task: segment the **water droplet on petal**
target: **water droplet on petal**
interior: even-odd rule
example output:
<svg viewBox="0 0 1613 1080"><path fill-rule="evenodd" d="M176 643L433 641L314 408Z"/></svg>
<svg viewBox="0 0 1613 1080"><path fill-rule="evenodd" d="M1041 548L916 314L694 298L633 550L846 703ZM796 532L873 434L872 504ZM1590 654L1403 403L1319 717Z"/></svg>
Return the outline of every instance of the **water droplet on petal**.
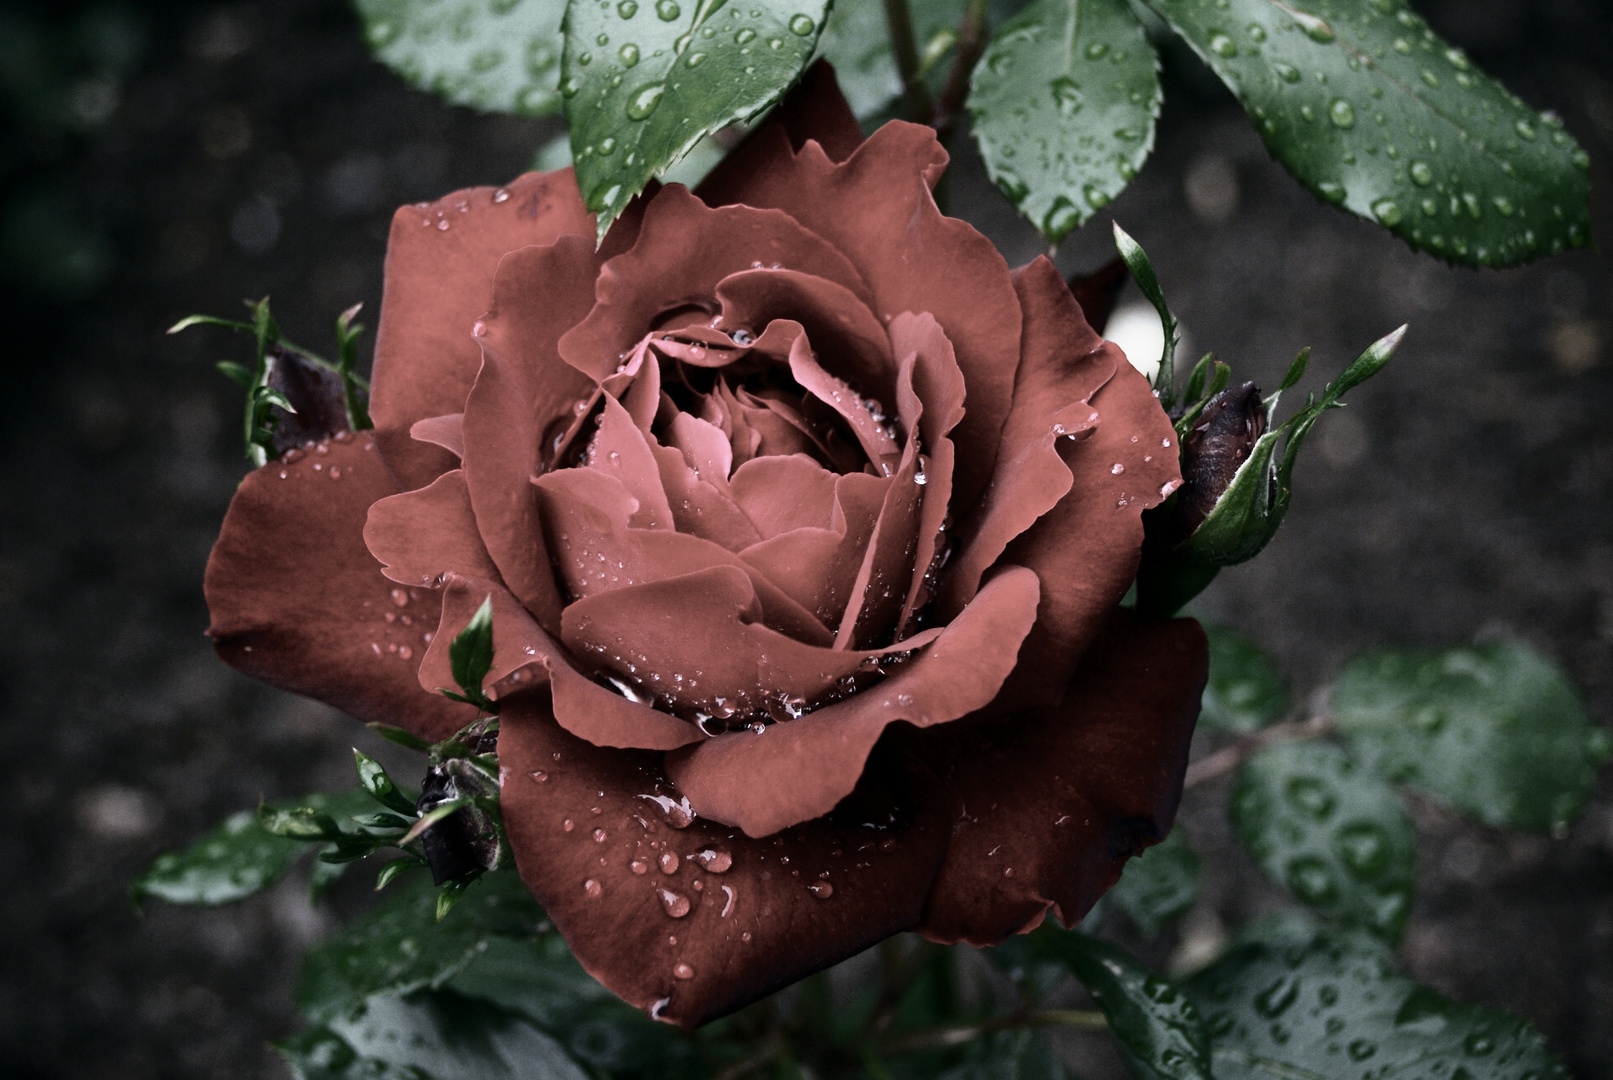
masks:
<svg viewBox="0 0 1613 1080"><path fill-rule="evenodd" d="M713 873L726 873L732 865L733 859L729 853L713 849L706 849L696 853L695 859L703 868Z"/></svg>
<svg viewBox="0 0 1613 1080"><path fill-rule="evenodd" d="M1111 474L1118 475L1125 473L1125 467L1123 463L1115 463L1111 468Z"/></svg>
<svg viewBox="0 0 1613 1080"><path fill-rule="evenodd" d="M832 885L826 881L815 881L808 885L807 889L810 894L819 899L827 899L833 896L834 890Z"/></svg>
<svg viewBox="0 0 1613 1080"><path fill-rule="evenodd" d="M695 973L692 967L686 963L679 963L673 967L673 973L674 977L680 980L689 980L693 978Z"/></svg>
<svg viewBox="0 0 1613 1080"><path fill-rule="evenodd" d="M657 893L664 909L671 918L681 918L687 916L691 909L691 903L687 897L658 886Z"/></svg>
<svg viewBox="0 0 1613 1080"><path fill-rule="evenodd" d="M591 878L584 881L583 888L586 895L591 898L597 898L602 895L602 888L600 884L597 880Z"/></svg>

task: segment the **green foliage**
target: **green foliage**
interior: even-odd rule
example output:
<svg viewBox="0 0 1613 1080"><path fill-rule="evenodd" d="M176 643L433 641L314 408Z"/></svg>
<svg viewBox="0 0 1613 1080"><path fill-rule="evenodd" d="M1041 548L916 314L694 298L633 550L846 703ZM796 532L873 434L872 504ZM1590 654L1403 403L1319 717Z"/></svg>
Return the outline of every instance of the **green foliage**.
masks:
<svg viewBox="0 0 1613 1080"><path fill-rule="evenodd" d="M440 687L440 692L452 699L475 705L484 712L493 712L497 710L482 688L482 683L492 666L494 655L491 597L489 596L478 608L463 630L456 635L450 646L450 666L453 677L464 693L456 693Z"/></svg>
<svg viewBox="0 0 1613 1080"><path fill-rule="evenodd" d="M1077 931L1061 931L1045 926L1032 935L1038 949L1063 962L1094 997L1141 1080L1210 1080L1209 1038L1195 1006L1174 986L1118 947Z"/></svg>
<svg viewBox="0 0 1613 1080"><path fill-rule="evenodd" d="M1331 694L1329 711L1356 754L1388 780L1409 784L1493 826L1539 830L1561 827L1580 812L1613 743L1606 728L1591 723L1576 690L1555 663L1518 639L1504 639L1442 652L1380 648L1354 659L1341 673Z"/></svg>
<svg viewBox="0 0 1613 1080"><path fill-rule="evenodd" d="M298 1006L312 1021L323 1022L355 1013L370 995L440 988L485 949L490 936L520 937L534 934L544 919L543 913L514 873L484 874L439 922L436 917L437 892L424 878L400 888L388 901L313 950L307 957L298 990Z"/></svg>
<svg viewBox="0 0 1613 1080"><path fill-rule="evenodd" d="M798 77L814 53L827 11L826 0L755 0L742 4L724 4L717 0L623 0L599 3L575 1L567 9L561 86L579 188L589 209L597 214L599 238L645 184L688 153L703 136L736 122L749 120L775 103Z"/></svg>
<svg viewBox="0 0 1613 1080"><path fill-rule="evenodd" d="M1160 364L1154 379L1154 385L1163 407L1169 410L1174 404L1174 384L1175 351L1180 339L1177 331L1178 325L1167 304L1151 262L1140 244L1114 221L1112 228L1115 244L1133 279L1160 316L1164 343Z"/></svg>
<svg viewBox="0 0 1613 1080"><path fill-rule="evenodd" d="M867 122L890 110L902 96L901 80L892 52L882 0L836 0L820 41L820 53L834 66L841 89L857 118ZM933 94L940 91L939 79L951 65L943 62L951 51L966 4L965 0L927 0L909 5L922 67Z"/></svg>
<svg viewBox="0 0 1613 1080"><path fill-rule="evenodd" d="M1244 763L1231 795L1230 816L1236 833L1266 875L1318 911L1370 931L1392 942L1399 939L1411 906L1417 845L1409 818L1397 795L1381 779L1357 765L1343 749L1331 743L1285 743L1268 746Z"/></svg>
<svg viewBox="0 0 1613 1080"><path fill-rule="evenodd" d="M1201 727L1241 735L1251 734L1282 718L1287 713L1290 702L1288 684L1272 660L1247 636L1232 630L1206 623L1204 627L1209 640L1210 667L1209 678L1203 696L1199 723Z"/></svg>
<svg viewBox="0 0 1613 1080"><path fill-rule="evenodd" d="M1125 0L1035 0L998 29L974 74L967 102L977 143L992 181L1048 240L1055 244L1113 200L1136 175L1153 147L1154 125L1162 101L1157 57Z"/></svg>
<svg viewBox="0 0 1613 1080"><path fill-rule="evenodd" d="M1486 1007L1456 1003L1398 973L1387 950L1367 936L1345 932L1321 932L1311 937L1243 945L1188 981L1183 988L1201 1010L1214 1040L1213 1061L1217 1080L1271 1080L1280 1076L1308 1080L1400 1080L1415 1077L1447 1077L1468 1080L1512 1080L1526 1076L1539 1080L1568 1080L1567 1072L1546 1047L1541 1035L1527 1022Z"/></svg>
<svg viewBox="0 0 1613 1080"><path fill-rule="evenodd" d="M519 1016L447 992L405 996L389 993L366 998L355 1012L302 1032L278 1046L297 1080L589 1080L589 1075L554 1038Z"/></svg>
<svg viewBox="0 0 1613 1080"><path fill-rule="evenodd" d="M1144 936L1151 938L1157 935L1162 927L1178 919L1192 906L1198 895L1202 862L1178 825L1158 844L1126 863L1121 879L1106 895L1107 900L1124 913Z"/></svg>
<svg viewBox="0 0 1613 1080"><path fill-rule="evenodd" d="M1402 0L1307 0L1302 7L1256 0L1145 0L1198 53L1243 103L1271 152L1318 197L1388 229L1412 246L1465 265L1502 266L1589 243L1588 158L1554 116L1538 114L1475 67L1460 50L1439 39Z"/></svg>
<svg viewBox="0 0 1613 1080"><path fill-rule="evenodd" d="M375 55L409 83L453 103L486 111L533 117L555 114L562 104L558 89L562 40L560 30L565 0L354 0L364 23L365 38Z"/></svg>
<svg viewBox="0 0 1613 1080"><path fill-rule="evenodd" d="M239 811L185 850L162 854L130 887L135 898L150 896L177 904L216 905L241 900L277 882L307 850L306 842L269 832L253 811ZM293 803L275 804L274 810L286 811L297 805L328 815L345 815L371 808L372 802L357 791L335 796L309 795Z"/></svg>
<svg viewBox="0 0 1613 1080"><path fill-rule="evenodd" d="M1062 1080L1067 1075L1045 1041L1035 1032L1023 1029L993 1033L967 1046L965 1061L938 1073L937 1080Z"/></svg>

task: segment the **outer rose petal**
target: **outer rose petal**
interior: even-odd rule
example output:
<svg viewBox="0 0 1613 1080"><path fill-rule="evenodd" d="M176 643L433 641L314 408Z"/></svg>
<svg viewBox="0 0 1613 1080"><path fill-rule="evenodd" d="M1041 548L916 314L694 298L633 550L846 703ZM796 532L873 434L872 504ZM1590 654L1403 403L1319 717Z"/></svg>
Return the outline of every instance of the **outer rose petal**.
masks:
<svg viewBox="0 0 1613 1080"><path fill-rule="evenodd" d="M485 309L500 256L527 245L551 243L564 234L592 234L593 226L569 168L546 174L526 174L502 189L476 188L454 192L434 203L401 207L394 216L386 256L384 293L376 341L370 412L376 426L376 441L391 472L403 488L419 488L453 465L449 452L409 437L414 422L461 410L481 362L480 350L471 336L472 325Z"/></svg>
<svg viewBox="0 0 1613 1080"><path fill-rule="evenodd" d="M237 669L279 687L315 697L364 720L402 726L427 739L441 739L475 718L475 709L421 691L415 674L438 619L439 599L428 589L406 589L387 580L363 543L362 533L369 505L398 491L367 434L320 444L325 453L310 453L293 463L275 462L249 473L233 499L208 564L204 588L213 623L208 630L221 657Z"/></svg>
<svg viewBox="0 0 1613 1080"><path fill-rule="evenodd" d="M954 725L927 735L921 749L954 801L951 846L918 930L933 940L988 945L1039 924L1049 908L1067 927L1075 924L1119 877L1125 859L1165 837L1174 819L1208 665L1206 636L1192 619L1149 624L1119 609L1086 654L1062 705L966 727Z"/></svg>
<svg viewBox="0 0 1613 1080"><path fill-rule="evenodd" d="M761 837L826 814L856 786L870 751L888 725L902 720L921 728L946 723L988 705L1010 669L1034 617L1038 588L1033 574L1018 568L1008 568L997 576L971 605L927 649L885 682L793 721L773 725L760 735L742 732L718 736L667 757L667 772L701 815L736 825L751 837Z"/></svg>
<svg viewBox="0 0 1613 1080"><path fill-rule="evenodd" d="M825 817L760 841L699 817L682 830L673 826L687 821L659 770L659 753L602 749L570 735L553 723L541 692L515 695L502 708L499 753L505 773L501 803L518 870L585 968L615 993L657 1017L690 1029L849 956L916 923L949 833L932 779L897 765L871 768L855 796L870 805L842 821ZM868 820L890 825L885 829L860 826Z"/></svg>
<svg viewBox="0 0 1613 1080"><path fill-rule="evenodd" d="M385 576L402 584L432 588L442 574L450 573L497 580L498 574L487 553L478 532L462 470L454 468L425 487L378 500L370 507L364 530L364 541L374 557L385 565Z"/></svg>

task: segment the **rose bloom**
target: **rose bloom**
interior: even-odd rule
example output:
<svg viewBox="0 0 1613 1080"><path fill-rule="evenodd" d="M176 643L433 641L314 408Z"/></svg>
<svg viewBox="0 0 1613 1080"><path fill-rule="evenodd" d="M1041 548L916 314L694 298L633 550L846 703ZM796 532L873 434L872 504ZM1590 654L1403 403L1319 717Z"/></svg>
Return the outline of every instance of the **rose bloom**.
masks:
<svg viewBox="0 0 1613 1080"><path fill-rule="evenodd" d="M584 966L621 998L686 1027L716 1017L906 929L940 942L996 943L1053 915L1072 925L1117 878L1124 860L1164 836L1174 816L1208 658L1194 621L1145 622L1118 605L1138 569L1143 514L1181 483L1173 429L1143 376L1089 326L1064 281L1044 257L1013 272L979 232L940 213L930 194L948 159L929 127L890 122L866 141L822 64L694 193L674 184L645 192L598 249L570 169L399 209L392 226L374 368L373 432L342 433L250 473L231 505L205 579L218 652L237 669L353 713L441 740L477 716L449 699L448 644L491 596L496 656L484 688L499 703L503 817L519 872Z"/></svg>

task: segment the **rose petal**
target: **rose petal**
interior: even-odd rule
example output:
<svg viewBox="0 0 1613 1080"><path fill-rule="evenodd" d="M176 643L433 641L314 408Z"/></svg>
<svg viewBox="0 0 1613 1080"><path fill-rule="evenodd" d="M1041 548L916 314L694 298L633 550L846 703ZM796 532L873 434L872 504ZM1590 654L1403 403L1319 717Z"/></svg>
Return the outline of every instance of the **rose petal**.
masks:
<svg viewBox="0 0 1613 1080"><path fill-rule="evenodd" d="M259 468L246 477L234 497L209 560L204 585L217 652L231 666L274 685L318 698L363 720L402 726L427 739L441 739L475 718L475 710L421 691L415 673L438 620L439 600L429 589L407 589L388 581L362 541L366 513L372 502L397 492L367 433L318 445L324 450Z"/></svg>
<svg viewBox="0 0 1613 1080"><path fill-rule="evenodd" d="M1089 649L1061 705L971 726L952 725L927 737L921 748L954 802L952 842L919 931L934 941L989 945L1036 925L1049 908L1067 926L1073 926L1119 877L1124 860L1165 837L1174 819L1208 663L1205 635L1192 619L1150 624L1121 609Z"/></svg>
<svg viewBox="0 0 1613 1080"><path fill-rule="evenodd" d="M450 654L452 642L467 626L485 600L491 600L494 650L492 664L481 686L493 699L548 682L550 669L556 662L565 663L563 650L536 622L500 582L484 578L467 577L449 573L441 590L442 612L438 629L419 668L419 684L430 693L460 689L453 675Z"/></svg>
<svg viewBox="0 0 1613 1080"><path fill-rule="evenodd" d="M480 534L491 557L514 595L550 633L558 633L562 605L543 532L537 493L527 481L543 468L543 451L554 435L550 425L572 418L573 403L594 391L594 383L558 357L557 342L564 329L584 317L593 304L592 282L596 263L591 239L567 237L548 247L534 247L510 253L500 264L492 288L492 304L483 317L483 364L464 408L465 475Z"/></svg>
<svg viewBox="0 0 1613 1080"><path fill-rule="evenodd" d="M830 528L833 523L837 476L804 454L758 457L738 467L729 483L732 497L764 539L801 527Z"/></svg>
<svg viewBox="0 0 1613 1080"><path fill-rule="evenodd" d="M498 580L498 575L479 534L462 470L456 469L443 474L426 487L380 499L370 507L362 536L372 555L384 565L385 576L402 584L432 588L445 573Z"/></svg>
<svg viewBox="0 0 1613 1080"><path fill-rule="evenodd" d="M376 341L370 412L375 424L376 441L390 471L405 489L423 486L454 465L446 450L413 440L408 433L415 421L456 412L463 408L483 357L472 336L472 326L486 309L500 256L527 245L549 244L566 233L592 236L593 222L578 193L570 168L547 174L526 174L502 189L474 188L455 192L434 203L404 206L394 216L386 256L384 293Z"/></svg>
<svg viewBox="0 0 1613 1080"><path fill-rule="evenodd" d="M820 401L834 410L854 433L867 459L884 475L891 475L901 457L901 448L891 433L875 420L864 399L843 380L832 375L819 364L807 336L803 334L795 339L789 354L790 373L798 383Z"/></svg>
<svg viewBox="0 0 1613 1080"><path fill-rule="evenodd" d="M753 840L715 822L688 818L659 770L659 754L600 749L565 733L549 718L541 692L512 697L501 712L499 753L506 777L500 799L518 870L587 971L620 997L660 1018L691 1029L856 953L915 923L946 842L947 829L930 780L876 758L854 798L868 804L845 819L819 819L765 840Z"/></svg>
<svg viewBox="0 0 1613 1080"><path fill-rule="evenodd" d="M1012 567L1001 572L926 649L883 683L796 720L772 725L759 735L743 732L722 735L667 756L667 772L701 816L732 824L754 837L767 835L827 813L855 787L869 753L887 726L901 720L922 728L954 720L990 703L1014 664L1021 643L1034 621L1038 590L1034 573Z"/></svg>
<svg viewBox="0 0 1613 1080"><path fill-rule="evenodd" d="M796 154L771 157L766 168L751 172L740 192L747 205L781 209L851 259L872 292L872 312L883 321L905 311L933 314L952 343L968 387L968 413L952 435L958 447L957 501L971 506L991 477L1001 429L1009 412L1019 348L1020 313L1004 261L989 240L961 221L942 216L929 191L949 160L931 128L896 121L884 125L842 164L836 165L820 147L808 142Z"/></svg>
<svg viewBox="0 0 1613 1080"><path fill-rule="evenodd" d="M840 91L832 65L821 58L809 67L797 84L763 122L717 164L696 189L696 194L712 207L745 202L744 193L751 177L780 167L810 139L817 141L831 160L838 163L847 159L863 141L862 130Z"/></svg>
<svg viewBox="0 0 1613 1080"><path fill-rule="evenodd" d="M760 539L760 535L727 493L727 482L707 481L706 476L715 478L720 464L708 461L706 470L698 471L690 465L689 456L676 447L652 445L651 450L660 469L660 478L665 490L677 530L683 534L713 543L731 552L741 551ZM710 425L681 413L674 416L673 427L681 427L693 437L693 424L700 424L709 429ZM725 450L728 443L718 435L705 450L712 451L718 441Z"/></svg>
<svg viewBox="0 0 1613 1080"><path fill-rule="evenodd" d="M679 576L718 566L738 566L746 571L762 602L764 623L808 642L827 642L832 637L818 619L736 556L713 542L692 535L661 530L631 529L628 522L638 503L615 478L593 469L563 469L534 479L544 505L545 530L555 553L555 571L575 598Z"/></svg>
<svg viewBox="0 0 1613 1080"><path fill-rule="evenodd" d="M836 631L836 647L869 648L890 642L899 628L897 620L906 600L913 569L924 486L918 482L919 456L916 445L910 441L904 449L901 463L889 485Z"/></svg>
<svg viewBox="0 0 1613 1080"><path fill-rule="evenodd" d="M604 395L599 427L592 446L589 467L616 478L638 502L638 508L628 520L631 528L673 530L675 519L664 488L656 458L645 436L624 407L614 397Z"/></svg>
<svg viewBox="0 0 1613 1080"><path fill-rule="evenodd" d="M637 244L627 253L606 262L595 283L597 303L590 315L561 338L560 354L576 368L603 383L644 333L654 328L664 314L694 306L716 314L715 288L728 275L752 267L753 263L778 264L839 283L863 298L868 295L860 276L844 256L781 212L740 207L709 208L678 185L669 185L648 206Z"/></svg>
<svg viewBox="0 0 1613 1080"><path fill-rule="evenodd" d="M426 442L446 449L460 459L464 457L463 413L455 413L442 416L428 418L415 422L410 429L410 436L417 441Z"/></svg>
<svg viewBox="0 0 1613 1080"><path fill-rule="evenodd" d="M1014 284L1025 315L1013 409L1003 430L996 472L978 504L958 522L957 551L946 572L937 606L937 617L948 619L973 597L982 576L1010 544L1071 491L1072 473L1059 453L1066 440L1088 437L1099 415L1088 403L1113 376L1117 361L1082 317L1079 307L1050 261L1041 257L1014 273ZM1066 535L1066 542L1079 547L1085 538L1076 533Z"/></svg>

